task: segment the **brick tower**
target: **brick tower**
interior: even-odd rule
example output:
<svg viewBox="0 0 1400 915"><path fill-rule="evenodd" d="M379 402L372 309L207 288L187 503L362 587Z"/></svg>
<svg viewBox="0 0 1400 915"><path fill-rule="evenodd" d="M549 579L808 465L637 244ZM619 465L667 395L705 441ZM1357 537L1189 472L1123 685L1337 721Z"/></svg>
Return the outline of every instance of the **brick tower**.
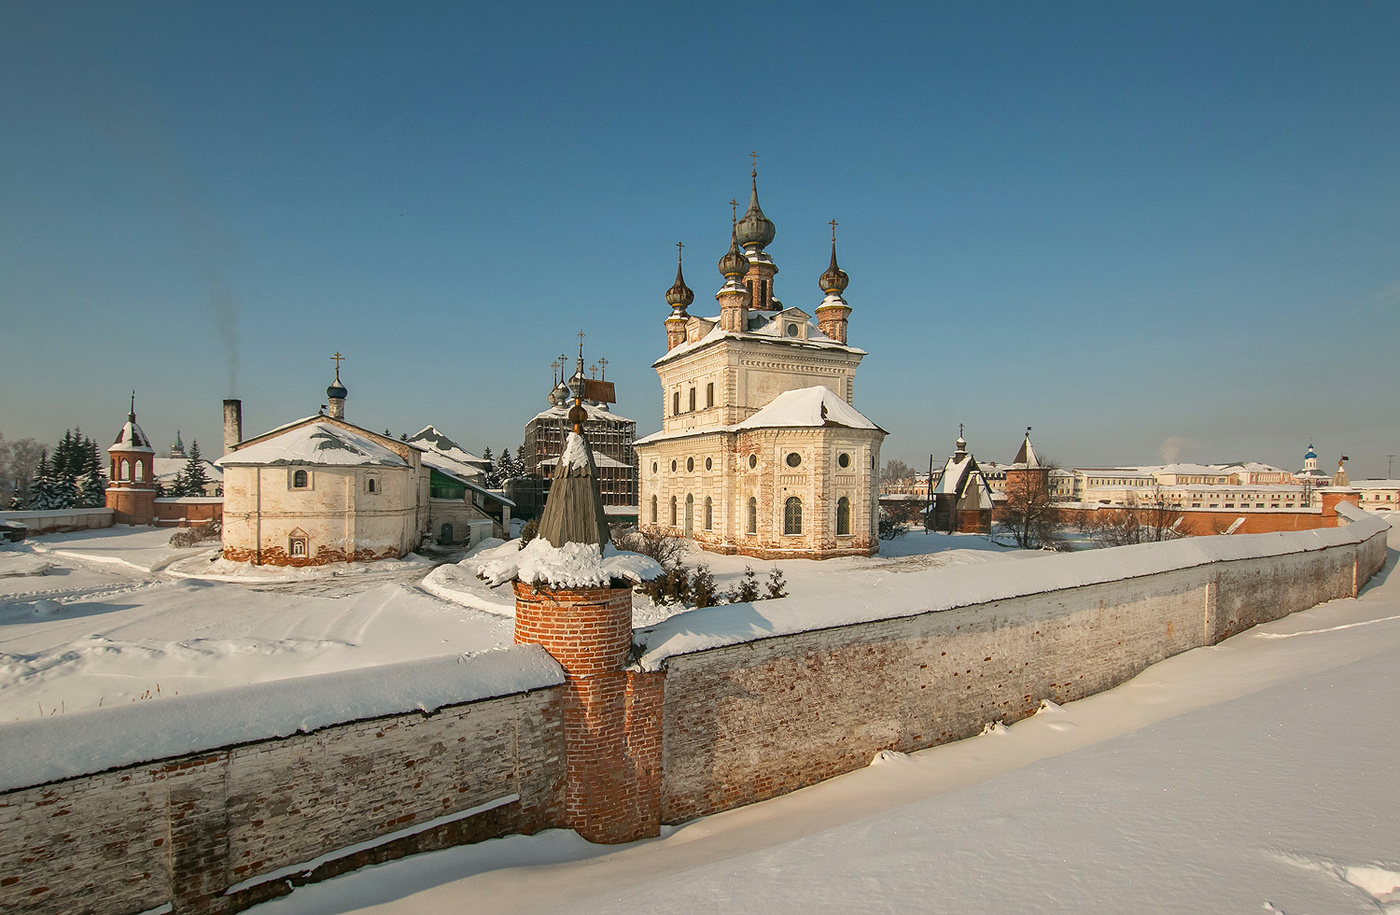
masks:
<svg viewBox="0 0 1400 915"><path fill-rule="evenodd" d="M658 835L660 823L661 708L664 674L626 670L632 641L631 583L610 580L605 587L564 587L517 579L514 583L516 602L514 642L541 644L565 669L564 727L567 769L564 824L591 842L612 844ZM609 538L593 456L581 428L585 415L579 391L569 417L575 425L554 473L554 481L539 524L538 538L560 552L574 545L597 548L599 558Z"/></svg>
<svg viewBox="0 0 1400 915"><path fill-rule="evenodd" d="M149 439L136 421L133 391L129 415L113 445L107 449L110 460L109 484L105 496L105 506L114 510L114 523L151 525L154 521L154 504L156 489L153 469L154 451Z"/></svg>

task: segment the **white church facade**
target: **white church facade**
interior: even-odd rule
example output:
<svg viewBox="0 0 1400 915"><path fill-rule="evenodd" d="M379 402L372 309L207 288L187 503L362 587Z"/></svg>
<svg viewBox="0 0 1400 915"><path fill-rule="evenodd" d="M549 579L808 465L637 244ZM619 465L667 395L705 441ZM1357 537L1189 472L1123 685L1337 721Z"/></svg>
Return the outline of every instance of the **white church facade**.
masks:
<svg viewBox="0 0 1400 915"><path fill-rule="evenodd" d="M846 343L850 307L841 296L849 280L836 261L834 226L830 266L818 283L825 296L811 314L776 300L772 281L779 270L765 250L774 238L774 227L759 207L754 173L749 210L733 226L730 248L718 263L724 282L717 294L719 317L699 317L688 313L695 294L685 285L679 264L675 283L668 292L667 353L654 363L663 389L663 429L636 442L640 476L639 523L693 539L706 550L766 558L816 558L872 554L878 551L877 467L884 431L853 407L854 374L865 352Z"/></svg>

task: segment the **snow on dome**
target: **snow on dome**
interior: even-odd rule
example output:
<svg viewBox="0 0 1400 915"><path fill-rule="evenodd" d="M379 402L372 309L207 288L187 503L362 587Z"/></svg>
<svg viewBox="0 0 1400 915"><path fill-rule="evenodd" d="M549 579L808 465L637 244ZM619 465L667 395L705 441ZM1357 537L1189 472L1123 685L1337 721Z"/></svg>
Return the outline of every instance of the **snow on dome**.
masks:
<svg viewBox="0 0 1400 915"><path fill-rule="evenodd" d="M522 549L515 540L477 554L477 575L495 587L513 579L560 588L608 588L613 580L624 579L638 583L659 577L664 571L656 561L641 554L616 550L612 544L607 544L601 552L596 544L568 543L557 549L545 537L538 536Z"/></svg>
<svg viewBox="0 0 1400 915"><path fill-rule="evenodd" d="M367 465L397 467L409 467L408 463L396 452L366 435L327 422L313 422L245 448L234 451L215 462L217 466L305 464L337 466L356 466Z"/></svg>
<svg viewBox="0 0 1400 915"><path fill-rule="evenodd" d="M154 452L149 439L141 428L136 422L133 415L123 426L113 445L108 448L109 452L115 451L124 452Z"/></svg>
<svg viewBox="0 0 1400 915"><path fill-rule="evenodd" d="M768 405L734 427L738 429L750 429L776 427L836 425L862 429L879 429L876 425L827 387L818 385L784 392L775 397Z"/></svg>

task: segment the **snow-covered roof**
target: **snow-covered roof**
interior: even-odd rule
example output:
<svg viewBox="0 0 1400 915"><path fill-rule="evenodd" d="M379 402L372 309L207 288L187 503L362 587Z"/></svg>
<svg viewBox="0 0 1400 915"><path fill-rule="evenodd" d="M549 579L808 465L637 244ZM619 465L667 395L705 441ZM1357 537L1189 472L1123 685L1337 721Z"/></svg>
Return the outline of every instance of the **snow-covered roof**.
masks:
<svg viewBox="0 0 1400 915"><path fill-rule="evenodd" d="M406 440L408 444L439 454L459 463L469 465L479 465L483 468L490 463L478 456L466 451L454 441L430 424Z"/></svg>
<svg viewBox="0 0 1400 915"><path fill-rule="evenodd" d="M311 422L229 453L215 462L217 466L252 465L277 465L300 464L330 466L360 466L409 467L408 462L393 450L363 434L329 422Z"/></svg>
<svg viewBox="0 0 1400 915"><path fill-rule="evenodd" d="M595 465L600 468L606 467L613 468L621 468L630 469L630 465L620 461L600 452L594 451L593 454ZM553 467L558 460L555 456L539 460L536 464L541 467Z"/></svg>
<svg viewBox="0 0 1400 915"><path fill-rule="evenodd" d="M133 412L124 424L113 444L106 450L110 452L140 452L155 453L150 440L136 421Z"/></svg>
<svg viewBox="0 0 1400 915"><path fill-rule="evenodd" d="M634 422L629 418L610 410L607 404L595 404L584 401L583 406L587 415L586 420L593 421L627 423ZM564 405L551 407L536 415L535 419L567 419L568 410L572 407L572 401Z"/></svg>
<svg viewBox="0 0 1400 915"><path fill-rule="evenodd" d="M745 340L762 340L768 343L781 343L787 345L839 350L862 356L867 352L859 348L839 343L824 334L808 321L807 335L806 339L787 337L783 331L782 315L794 312L806 317L800 309L790 308L774 315L763 323L744 333L723 330L719 325L717 318L703 318L699 320L715 323L713 328L700 339L683 343L667 352L653 363L653 367L662 365L689 353L724 339ZM750 311L750 317L766 314Z"/></svg>
<svg viewBox="0 0 1400 915"><path fill-rule="evenodd" d="M937 494L948 494L957 495L964 476L973 462L971 454L965 454L961 460L950 457L945 466L933 490Z"/></svg>
<svg viewBox="0 0 1400 915"><path fill-rule="evenodd" d="M758 412L732 427L737 430L779 427L817 427L834 425L860 429L879 429L879 427L827 387L819 385L782 392Z"/></svg>
<svg viewBox="0 0 1400 915"><path fill-rule="evenodd" d="M177 475L182 474L188 463L188 458L156 457L153 460L153 470L156 481L166 482L174 479ZM206 459L201 459L200 463L204 466L205 473L211 482L221 481L223 477L221 469L212 462Z"/></svg>

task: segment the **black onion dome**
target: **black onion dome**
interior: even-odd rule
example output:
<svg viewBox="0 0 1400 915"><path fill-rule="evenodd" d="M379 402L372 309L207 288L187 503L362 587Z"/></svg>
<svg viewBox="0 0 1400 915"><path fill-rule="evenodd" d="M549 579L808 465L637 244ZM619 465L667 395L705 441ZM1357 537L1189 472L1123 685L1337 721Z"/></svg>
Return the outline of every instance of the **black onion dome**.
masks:
<svg viewBox="0 0 1400 915"><path fill-rule="evenodd" d="M674 307L678 306L683 309L691 305L694 300L694 292L684 283L680 259L678 255L677 275L674 285L666 292L665 299L668 304Z"/></svg>
<svg viewBox="0 0 1400 915"><path fill-rule="evenodd" d="M727 278L735 278L744 276L750 268L750 263L739 248L737 237L737 223L731 234L731 244L727 252L723 255L718 264L719 272Z"/></svg>
<svg viewBox="0 0 1400 915"><path fill-rule="evenodd" d="M756 187L756 170L751 173L752 184L750 204L745 214L737 223L737 237L740 244L747 247L753 245L761 249L772 242L775 236L775 224L765 216L759 204Z"/></svg>
<svg viewBox="0 0 1400 915"><path fill-rule="evenodd" d="M334 383L326 389L327 398L338 399L346 399L348 394L347 390L342 384Z"/></svg>
<svg viewBox="0 0 1400 915"><path fill-rule="evenodd" d="M819 286L826 294L839 296L849 284L849 276L838 267L835 242L833 239L830 264L826 272L820 277Z"/></svg>

